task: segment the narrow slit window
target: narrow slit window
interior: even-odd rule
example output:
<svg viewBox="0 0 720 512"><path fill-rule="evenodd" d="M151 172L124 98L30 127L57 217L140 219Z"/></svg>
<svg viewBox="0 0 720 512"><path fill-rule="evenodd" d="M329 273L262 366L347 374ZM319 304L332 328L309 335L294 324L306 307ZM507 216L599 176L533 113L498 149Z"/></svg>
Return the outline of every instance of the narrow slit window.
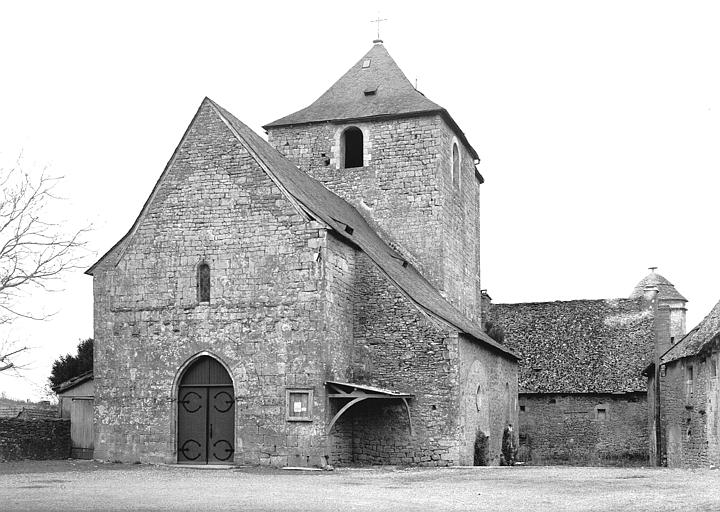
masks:
<svg viewBox="0 0 720 512"><path fill-rule="evenodd" d="M364 166L363 157L364 144L362 131L356 127L351 127L343 132L342 139L342 148L344 168L355 168Z"/></svg>
<svg viewBox="0 0 720 512"><path fill-rule="evenodd" d="M693 396L694 390L694 385L693 366L689 364L686 368L686 374L685 389L686 399L690 400Z"/></svg>
<svg viewBox="0 0 720 512"><path fill-rule="evenodd" d="M459 186L460 174L460 158L459 149L457 143L453 143L452 152L452 181L455 186Z"/></svg>
<svg viewBox="0 0 720 512"><path fill-rule="evenodd" d="M210 268L208 264L203 262L198 266L197 273L197 288L198 302L210 302Z"/></svg>
<svg viewBox="0 0 720 512"><path fill-rule="evenodd" d="M596 417L598 421L605 421L607 418L607 409L603 408L597 408L596 411Z"/></svg>

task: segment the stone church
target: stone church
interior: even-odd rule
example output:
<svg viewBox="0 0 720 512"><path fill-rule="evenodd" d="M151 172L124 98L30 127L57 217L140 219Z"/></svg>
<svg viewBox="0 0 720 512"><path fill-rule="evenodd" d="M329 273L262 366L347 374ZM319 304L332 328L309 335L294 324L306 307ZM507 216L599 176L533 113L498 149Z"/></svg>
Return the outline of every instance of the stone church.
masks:
<svg viewBox="0 0 720 512"><path fill-rule="evenodd" d="M479 206L482 177L476 167L479 157L447 110L426 98L412 86L379 40L370 51L310 106L266 125L268 143L211 99L204 99L129 232L87 271L94 283L95 458L109 460L201 464L266 464L270 465L385 464L448 465L498 463L504 424L517 421L517 355L492 339L480 328Z"/></svg>

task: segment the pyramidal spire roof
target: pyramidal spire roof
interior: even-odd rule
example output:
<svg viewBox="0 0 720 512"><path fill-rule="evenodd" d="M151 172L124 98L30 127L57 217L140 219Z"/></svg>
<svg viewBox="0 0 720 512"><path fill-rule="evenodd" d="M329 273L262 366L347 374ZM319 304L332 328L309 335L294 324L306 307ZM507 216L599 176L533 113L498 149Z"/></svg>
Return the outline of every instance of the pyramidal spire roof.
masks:
<svg viewBox="0 0 720 512"><path fill-rule="evenodd" d="M319 122L331 120L342 120L381 116L403 115L430 112L440 112L443 108L428 99L415 89L382 44L375 44L368 53L352 67L321 96L308 107L266 125L268 127Z"/></svg>
<svg viewBox="0 0 720 512"><path fill-rule="evenodd" d="M638 283L629 297L632 299L643 297L645 287L656 286L659 291L657 298L661 300L678 300L687 301L687 299L679 293L672 283L670 282L664 277L653 270L652 272L645 277Z"/></svg>
<svg viewBox="0 0 720 512"><path fill-rule="evenodd" d="M308 107L265 125L265 129L276 127L332 121L339 122L371 118L387 118L436 113L440 114L463 141L476 159L477 155L458 126L446 110L436 103L428 99L413 86L382 44L378 42L353 66L322 95Z"/></svg>

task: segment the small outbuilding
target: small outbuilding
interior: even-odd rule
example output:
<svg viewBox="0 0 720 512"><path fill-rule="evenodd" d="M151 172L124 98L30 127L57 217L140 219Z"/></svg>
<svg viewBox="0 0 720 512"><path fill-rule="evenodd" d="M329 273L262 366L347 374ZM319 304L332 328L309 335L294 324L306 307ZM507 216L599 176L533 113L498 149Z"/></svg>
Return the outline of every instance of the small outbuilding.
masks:
<svg viewBox="0 0 720 512"><path fill-rule="evenodd" d="M94 450L93 433L94 383L92 371L88 371L53 388L58 397L60 413L60 417L70 419L71 425L71 437L72 447L71 454L73 458L92 459Z"/></svg>
<svg viewBox="0 0 720 512"><path fill-rule="evenodd" d="M659 359L659 368L656 372L653 364L645 372L648 377L648 388L653 396L651 402L656 405L650 412L650 426L655 437L650 447L650 456L652 463L672 467L699 467L720 466L720 387L718 383L718 361L720 357L720 302L718 302L704 319L684 337L670 347Z"/></svg>

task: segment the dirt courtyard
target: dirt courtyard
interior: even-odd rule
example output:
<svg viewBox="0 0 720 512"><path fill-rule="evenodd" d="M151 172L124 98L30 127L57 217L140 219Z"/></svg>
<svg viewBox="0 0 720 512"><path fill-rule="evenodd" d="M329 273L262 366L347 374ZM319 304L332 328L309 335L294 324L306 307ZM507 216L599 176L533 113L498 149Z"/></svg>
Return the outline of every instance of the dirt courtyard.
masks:
<svg viewBox="0 0 720 512"><path fill-rule="evenodd" d="M152 510L361 511L391 510L492 511L544 510L551 511L601 510L606 511L647 510L720 511L720 470L674 470L649 468L503 467L429 469L403 468L341 469L318 472L241 468L217 470L169 466L106 464L89 461L26 461L0 464L0 511L117 511Z"/></svg>

